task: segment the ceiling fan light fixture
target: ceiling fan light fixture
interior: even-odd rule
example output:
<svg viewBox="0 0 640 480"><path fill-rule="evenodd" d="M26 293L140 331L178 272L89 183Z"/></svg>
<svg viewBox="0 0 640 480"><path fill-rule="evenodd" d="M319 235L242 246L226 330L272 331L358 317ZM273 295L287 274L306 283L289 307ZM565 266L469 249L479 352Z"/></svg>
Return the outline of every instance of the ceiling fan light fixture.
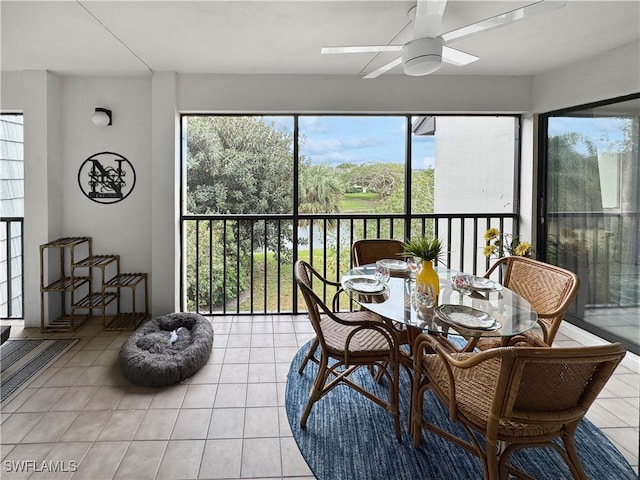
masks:
<svg viewBox="0 0 640 480"><path fill-rule="evenodd" d="M423 38L419 38L405 44L402 51L402 56L404 71L407 75L416 76L426 75L436 71L441 67L443 42L441 38L432 38L427 37Z"/></svg>

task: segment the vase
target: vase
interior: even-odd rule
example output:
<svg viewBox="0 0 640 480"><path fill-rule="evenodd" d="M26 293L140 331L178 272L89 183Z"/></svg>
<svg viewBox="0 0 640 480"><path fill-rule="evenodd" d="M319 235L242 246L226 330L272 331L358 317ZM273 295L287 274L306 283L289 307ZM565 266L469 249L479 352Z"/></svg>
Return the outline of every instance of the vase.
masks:
<svg viewBox="0 0 640 480"><path fill-rule="evenodd" d="M499 281L500 283L504 283L506 276L507 267L507 263L505 262L503 263L501 263L499 267Z"/></svg>
<svg viewBox="0 0 640 480"><path fill-rule="evenodd" d="M421 269L418 272L416 276L416 291L419 293L431 295L433 296L434 306L437 306L439 291L439 278L433 267L432 261L423 261Z"/></svg>

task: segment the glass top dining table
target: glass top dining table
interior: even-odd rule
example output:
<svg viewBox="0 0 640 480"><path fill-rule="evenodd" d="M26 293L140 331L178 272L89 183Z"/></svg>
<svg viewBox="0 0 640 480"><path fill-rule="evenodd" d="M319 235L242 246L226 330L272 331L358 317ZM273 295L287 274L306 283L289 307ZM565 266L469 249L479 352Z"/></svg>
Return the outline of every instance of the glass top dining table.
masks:
<svg viewBox="0 0 640 480"><path fill-rule="evenodd" d="M482 281L482 288L473 290L466 294L455 290L452 278L461 272L441 267L434 267L440 280L440 290L436 309L422 307L412 300L412 294L415 290L415 279L409 277L408 271L393 272L386 285L378 293L369 291L381 287L375 285L375 263L354 268L345 273L341 279L342 287L350 297L364 308L391 320L428 333L445 335L456 332L466 338L475 337L512 337L530 330L537 324L537 314L533 307L521 296L497 283ZM486 328L466 328L471 323L462 321L469 312L481 316L486 325L486 319L495 319L493 326ZM366 291L358 289L359 284L367 286ZM456 315L461 315L457 320Z"/></svg>

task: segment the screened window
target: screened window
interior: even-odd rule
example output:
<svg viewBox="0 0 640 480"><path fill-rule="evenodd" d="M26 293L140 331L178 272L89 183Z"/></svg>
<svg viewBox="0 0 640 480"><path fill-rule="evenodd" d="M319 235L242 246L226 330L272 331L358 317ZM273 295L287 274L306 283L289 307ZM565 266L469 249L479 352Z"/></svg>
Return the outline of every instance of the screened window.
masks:
<svg viewBox="0 0 640 480"><path fill-rule="evenodd" d="M184 116L184 127L186 146L186 212L193 214L244 214L267 213L292 213L293 209L293 121L292 117L236 116Z"/></svg>
<svg viewBox="0 0 640 480"><path fill-rule="evenodd" d="M544 225L545 255L550 262L577 272L581 282L580 292L570 312L570 318L577 324L607 339L624 341L635 353L639 352L638 335L640 312L640 193L638 174L640 168L638 139L640 135L640 97L633 98L572 109L543 117L546 122L546 195L547 201Z"/></svg>
<svg viewBox="0 0 640 480"><path fill-rule="evenodd" d="M205 312L231 311L295 311L296 304L291 265L297 258L309 261L329 278L335 278L350 265L350 245L359 238L395 238L403 240L419 233L439 237L444 241L449 266L473 272L486 270L487 260L482 254L484 230L494 223L512 229L515 217L518 116L313 115L184 115L182 119L183 137L183 288L187 309Z"/></svg>

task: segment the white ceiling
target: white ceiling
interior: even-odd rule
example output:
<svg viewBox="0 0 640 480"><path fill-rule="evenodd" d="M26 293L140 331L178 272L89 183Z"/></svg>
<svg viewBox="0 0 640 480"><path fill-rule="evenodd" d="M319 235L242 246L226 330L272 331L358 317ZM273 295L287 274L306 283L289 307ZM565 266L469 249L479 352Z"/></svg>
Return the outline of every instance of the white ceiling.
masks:
<svg viewBox="0 0 640 480"><path fill-rule="evenodd" d="M1 71L44 70L73 75L142 75L154 70L199 73L360 75L369 72L394 58L394 54L320 55L321 46L402 43L412 39L407 12L416 2L400 0L382 1L377 0L217 1L24 1L1 0L0 5L1 27ZM505 27L451 43L453 47L481 57L479 61L465 67L443 66L436 74L459 75L534 75L631 42L640 43L640 0L611 1L569 0L566 6ZM441 29L442 33L527 4L532 1L448 0ZM387 74L402 74L401 65Z"/></svg>

